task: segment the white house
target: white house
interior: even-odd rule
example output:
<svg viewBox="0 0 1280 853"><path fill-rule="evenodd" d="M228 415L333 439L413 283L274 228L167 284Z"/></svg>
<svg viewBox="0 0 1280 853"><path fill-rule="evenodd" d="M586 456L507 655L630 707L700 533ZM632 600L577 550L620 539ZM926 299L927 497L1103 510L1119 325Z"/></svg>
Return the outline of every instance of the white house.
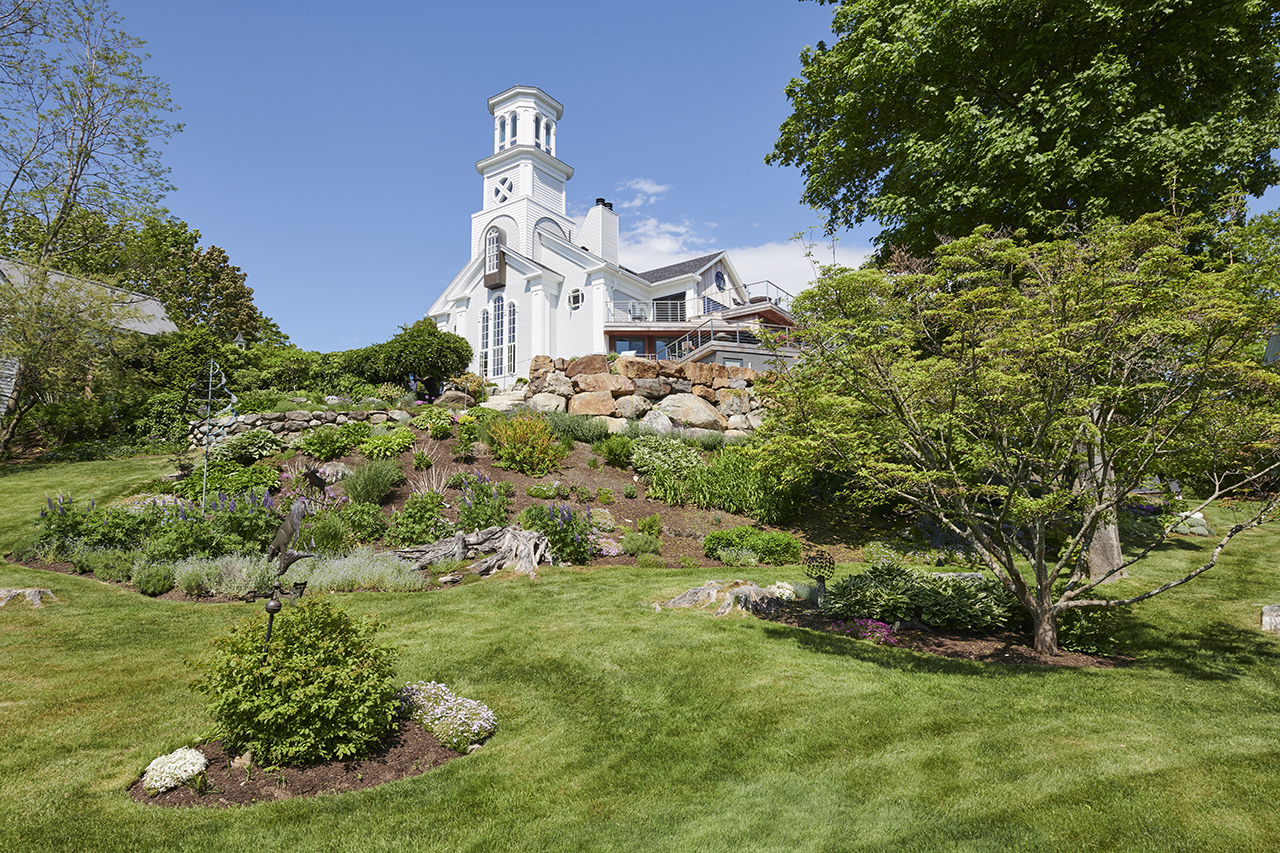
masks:
<svg viewBox="0 0 1280 853"><path fill-rule="evenodd" d="M471 258L427 312L439 327L468 339L475 354L472 370L504 386L525 375L534 355L568 358L594 353L632 351L641 356L707 361L762 369L770 355L758 347L760 328L790 327L789 296L769 282L743 283L726 253L718 252L646 272L635 272L618 264L619 220L610 203L599 197L580 228L566 215L566 185L574 170L556 157L562 105L537 87L515 86L487 100L494 119L493 154L475 164L483 183L483 205L472 217Z"/></svg>

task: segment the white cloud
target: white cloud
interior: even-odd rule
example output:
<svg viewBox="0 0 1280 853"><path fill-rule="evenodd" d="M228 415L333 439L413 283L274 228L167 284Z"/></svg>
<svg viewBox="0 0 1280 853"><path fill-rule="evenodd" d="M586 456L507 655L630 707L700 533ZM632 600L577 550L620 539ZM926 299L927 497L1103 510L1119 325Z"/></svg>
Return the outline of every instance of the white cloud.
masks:
<svg viewBox="0 0 1280 853"><path fill-rule="evenodd" d="M646 178L639 178L622 183L617 187L617 191L630 190L636 191L635 197L629 200L615 202L615 206L627 209L636 208L659 201L662 196L671 189L673 185L663 185Z"/></svg>
<svg viewBox="0 0 1280 853"><path fill-rule="evenodd" d="M717 245L704 232L713 226L707 224L697 225L687 220L677 223L660 221L651 216L640 220L620 235L620 260L624 266L637 271L646 271L717 251ZM817 275L800 242L793 241L776 241L757 245L738 246L727 250L734 267L745 283L768 280L793 295L808 286ZM844 266L857 267L873 252L870 247L839 246L837 260ZM830 250L815 246L815 262L830 262Z"/></svg>

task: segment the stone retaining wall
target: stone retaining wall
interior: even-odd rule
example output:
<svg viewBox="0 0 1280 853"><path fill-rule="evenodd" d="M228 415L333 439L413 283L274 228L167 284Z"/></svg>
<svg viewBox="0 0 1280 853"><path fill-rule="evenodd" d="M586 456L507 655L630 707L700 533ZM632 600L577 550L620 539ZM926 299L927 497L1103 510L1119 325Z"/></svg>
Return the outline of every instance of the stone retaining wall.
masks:
<svg viewBox="0 0 1280 853"><path fill-rule="evenodd" d="M343 412L294 410L287 412L254 413L213 419L211 422L215 431L220 428L229 436L255 429L264 429L274 433L289 436L326 424L342 425L350 421L366 421L375 424L391 421L406 423L411 419L410 413L400 410L380 410ZM189 434L191 446L202 447L205 443L206 426L204 420L191 423Z"/></svg>

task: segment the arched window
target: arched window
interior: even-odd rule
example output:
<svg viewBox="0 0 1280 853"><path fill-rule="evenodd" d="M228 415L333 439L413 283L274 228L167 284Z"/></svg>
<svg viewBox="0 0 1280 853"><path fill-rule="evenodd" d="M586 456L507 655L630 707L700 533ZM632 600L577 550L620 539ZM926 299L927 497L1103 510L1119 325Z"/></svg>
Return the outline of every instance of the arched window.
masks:
<svg viewBox="0 0 1280 853"><path fill-rule="evenodd" d="M479 362L479 373L482 377L486 377L488 373L489 321L489 311L483 308L480 315L480 344L478 352Z"/></svg>
<svg viewBox="0 0 1280 853"><path fill-rule="evenodd" d="M503 375L506 364L504 359L505 349L504 326L504 299L499 295L493 302L493 339L492 364L495 377Z"/></svg>
<svg viewBox="0 0 1280 853"><path fill-rule="evenodd" d="M574 288L576 289L571 290L568 297L569 306L571 310L575 310L581 307L584 301L584 295L582 290Z"/></svg>
<svg viewBox="0 0 1280 853"><path fill-rule="evenodd" d="M508 319L507 324L508 328L507 351L507 374L516 374L516 304L513 302L508 302Z"/></svg>
<svg viewBox="0 0 1280 853"><path fill-rule="evenodd" d="M715 286L718 291L724 291L726 286L726 277L722 271L717 271L714 276Z"/></svg>
<svg viewBox="0 0 1280 853"><path fill-rule="evenodd" d="M501 244L501 238L499 230L495 225L486 231L485 244L485 275L497 273L499 268L499 247Z"/></svg>
<svg viewBox="0 0 1280 853"><path fill-rule="evenodd" d="M544 144L544 149L549 153L554 155L554 152L552 148L552 122L548 120L543 122Z"/></svg>
<svg viewBox="0 0 1280 853"><path fill-rule="evenodd" d="M499 120L499 150L505 149L507 142L507 122L505 117L501 117Z"/></svg>
<svg viewBox="0 0 1280 853"><path fill-rule="evenodd" d="M517 131L518 113L512 112L510 120L510 133L509 138L512 145L518 144L518 135Z"/></svg>
<svg viewBox="0 0 1280 853"><path fill-rule="evenodd" d="M535 114L534 119L534 141L535 147L542 148L541 139L542 135L541 126L541 117Z"/></svg>

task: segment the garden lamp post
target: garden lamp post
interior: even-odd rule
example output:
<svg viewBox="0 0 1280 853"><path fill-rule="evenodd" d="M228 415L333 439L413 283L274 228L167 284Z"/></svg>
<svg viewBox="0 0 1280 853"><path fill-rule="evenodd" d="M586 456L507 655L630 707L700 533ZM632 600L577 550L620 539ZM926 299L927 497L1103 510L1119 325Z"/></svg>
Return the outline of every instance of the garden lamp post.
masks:
<svg viewBox="0 0 1280 853"><path fill-rule="evenodd" d="M283 604L280 598L282 586L278 577L273 584L273 591L271 597L264 606L268 616L268 624L264 644L264 651L261 664L266 665L268 651L275 615L282 610ZM303 596L308 582L304 580L296 582L292 585L292 598L295 602Z"/></svg>

